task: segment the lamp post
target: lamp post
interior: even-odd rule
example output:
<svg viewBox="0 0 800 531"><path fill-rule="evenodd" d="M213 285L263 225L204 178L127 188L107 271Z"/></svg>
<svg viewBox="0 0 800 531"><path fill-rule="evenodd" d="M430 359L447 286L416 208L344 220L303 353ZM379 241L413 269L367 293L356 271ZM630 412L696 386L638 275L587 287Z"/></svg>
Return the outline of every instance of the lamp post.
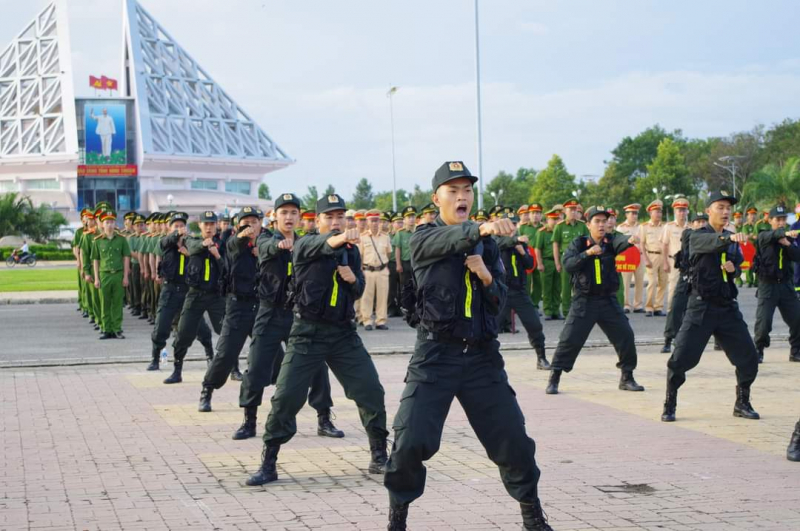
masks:
<svg viewBox="0 0 800 531"><path fill-rule="evenodd" d="M477 147L478 169L479 182L478 205L478 209L483 208L483 185L484 179L482 161L482 131L481 108L481 89L480 66L479 22L479 0L475 0L474 4L475 26L475 54L476 76L476 100L477 122Z"/></svg>
<svg viewBox="0 0 800 531"><path fill-rule="evenodd" d="M395 140L393 114L393 95L398 91L398 87L392 86L389 90L386 95L389 100L390 114L391 136L392 166L392 180L393 178L392 197L393 211L397 212L396 183L396 175L395 152Z"/></svg>
<svg viewBox="0 0 800 531"><path fill-rule="evenodd" d="M171 211L172 207L171 209L174 200L174 196L172 194L167 194L169 195L167 197L170 208Z"/></svg>
<svg viewBox="0 0 800 531"><path fill-rule="evenodd" d="M501 189L496 192L491 191L490 194L494 200L494 206L498 205L501 197L503 193L503 189Z"/></svg>
<svg viewBox="0 0 800 531"><path fill-rule="evenodd" d="M736 155L722 156L718 160L725 163L730 163L730 165L724 165L717 162L713 162L714 165L727 171L731 174L732 181L733 195L735 198L736 194L736 160L742 159L746 157Z"/></svg>

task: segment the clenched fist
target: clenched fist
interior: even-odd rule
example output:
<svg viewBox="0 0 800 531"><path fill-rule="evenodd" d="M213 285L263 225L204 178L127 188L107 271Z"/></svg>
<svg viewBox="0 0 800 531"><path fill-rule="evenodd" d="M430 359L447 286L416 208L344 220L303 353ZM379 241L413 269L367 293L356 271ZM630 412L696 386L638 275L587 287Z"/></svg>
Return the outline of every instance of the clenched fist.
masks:
<svg viewBox="0 0 800 531"><path fill-rule="evenodd" d="M497 235L498 236L512 236L516 230L516 228L510 220L506 219L499 219L495 221L483 223L479 228L481 236Z"/></svg>
<svg viewBox="0 0 800 531"><path fill-rule="evenodd" d="M337 266L337 271L340 277L347 283L352 284L356 282L356 277L352 270L349 266L343 266L339 265L341 266Z"/></svg>
<svg viewBox="0 0 800 531"><path fill-rule="evenodd" d="M730 235L730 241L733 242L738 243L742 243L746 242L748 238L746 234L742 233L736 233Z"/></svg>
<svg viewBox="0 0 800 531"><path fill-rule="evenodd" d="M292 251L293 249L293 241L286 239L282 240L278 243L278 248L283 250Z"/></svg>
<svg viewBox="0 0 800 531"><path fill-rule="evenodd" d="M477 275L486 287L492 282L492 276L484 262L482 256L478 255L471 255L466 258L465 263L466 267L473 273Z"/></svg>
<svg viewBox="0 0 800 531"><path fill-rule="evenodd" d="M255 232L253 228L249 226L247 226L247 227L240 231L237 236L239 239L252 238L255 234Z"/></svg>

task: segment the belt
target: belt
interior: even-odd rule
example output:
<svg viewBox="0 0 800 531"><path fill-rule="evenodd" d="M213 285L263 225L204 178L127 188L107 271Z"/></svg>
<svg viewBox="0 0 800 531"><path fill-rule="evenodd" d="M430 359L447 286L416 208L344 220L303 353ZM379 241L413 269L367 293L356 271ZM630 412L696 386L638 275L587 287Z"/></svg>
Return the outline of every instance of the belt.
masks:
<svg viewBox="0 0 800 531"><path fill-rule="evenodd" d="M123 270L121 269L119 270L101 270L100 273L113 274L113 273L122 272Z"/></svg>
<svg viewBox="0 0 800 531"><path fill-rule="evenodd" d="M650 254L654 254L658 255L662 254L662 251L653 251L647 250L646 252Z"/></svg>
<svg viewBox="0 0 800 531"><path fill-rule="evenodd" d="M476 345L482 342L482 340L474 338L460 338L443 334L428 331L421 328L418 331L418 338L425 340L462 346L469 346Z"/></svg>
<svg viewBox="0 0 800 531"><path fill-rule="evenodd" d="M366 271L374 272L381 271L385 268L386 268L387 264L383 264L379 266L370 266L366 265L362 266L362 269Z"/></svg>

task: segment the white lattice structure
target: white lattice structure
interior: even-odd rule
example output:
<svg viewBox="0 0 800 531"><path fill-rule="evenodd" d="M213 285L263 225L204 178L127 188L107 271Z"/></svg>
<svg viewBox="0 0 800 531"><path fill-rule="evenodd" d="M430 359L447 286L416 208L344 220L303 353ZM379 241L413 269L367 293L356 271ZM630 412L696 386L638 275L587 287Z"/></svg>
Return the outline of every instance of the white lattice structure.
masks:
<svg viewBox="0 0 800 531"><path fill-rule="evenodd" d="M54 2L37 15L0 54L0 158L31 157L72 154L77 152L77 141L75 125L75 111L68 29L63 2Z"/></svg>

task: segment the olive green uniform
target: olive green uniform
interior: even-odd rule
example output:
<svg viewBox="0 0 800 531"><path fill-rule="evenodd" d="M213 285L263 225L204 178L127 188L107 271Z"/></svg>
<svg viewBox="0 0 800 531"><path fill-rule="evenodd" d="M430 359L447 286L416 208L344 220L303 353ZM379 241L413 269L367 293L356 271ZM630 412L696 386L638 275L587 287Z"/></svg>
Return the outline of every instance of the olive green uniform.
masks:
<svg viewBox="0 0 800 531"><path fill-rule="evenodd" d="M400 275L400 290L402 293L402 288L410 278L411 272L411 261L410 241L413 233L404 227L393 236L392 243L394 248L400 248L400 253L401 263L403 271ZM397 261L394 255L390 258L393 262Z"/></svg>
<svg viewBox="0 0 800 531"><path fill-rule="evenodd" d="M535 266L532 271L528 276L528 288L532 303L538 308L539 304L542 299L542 275ZM539 230L544 225L541 223L534 225L529 223L519 225L518 230L519 234L528 237L529 241L528 245L533 248Z"/></svg>
<svg viewBox="0 0 800 531"><path fill-rule="evenodd" d="M86 302L84 298L84 276L81 268L79 267L77 272L78 280L78 301L79 309L84 312L87 312ZM80 243L84 231L84 227L79 227L75 232L72 240L71 247L80 253Z"/></svg>
<svg viewBox="0 0 800 531"><path fill-rule="evenodd" d="M90 282L84 282L84 299L86 306L86 310L94 322L100 327L102 323L99 291L94 287L94 276L92 255L92 251L97 233L93 231L84 231L81 238L80 247L83 263L83 276L87 275L93 280Z"/></svg>
<svg viewBox="0 0 800 531"><path fill-rule="evenodd" d="M130 250L127 240L116 233L111 239L103 235L95 238L92 253L92 261L99 262L100 281L101 285L100 296L102 319L101 330L106 333L119 333L122 329L123 306L124 294L123 279L125 259L130 257Z"/></svg>
<svg viewBox="0 0 800 531"><path fill-rule="evenodd" d="M544 317L557 317L559 314L559 308L561 304L561 291L560 278L555 266L552 243L553 235L553 231L548 229L546 225L536 232L536 238L534 244L534 248L540 250L543 260L544 270L541 274L543 309Z"/></svg>
<svg viewBox="0 0 800 531"><path fill-rule="evenodd" d="M570 224L565 221L561 221L556 226L553 233L553 243L559 243L559 250L562 260L561 264L562 266L560 275L561 281L561 305L564 316L568 315L572 298L572 288L570 279L570 275L563 266L563 257L569 245L579 236L588 236L589 232L585 224L580 221L576 221Z"/></svg>

